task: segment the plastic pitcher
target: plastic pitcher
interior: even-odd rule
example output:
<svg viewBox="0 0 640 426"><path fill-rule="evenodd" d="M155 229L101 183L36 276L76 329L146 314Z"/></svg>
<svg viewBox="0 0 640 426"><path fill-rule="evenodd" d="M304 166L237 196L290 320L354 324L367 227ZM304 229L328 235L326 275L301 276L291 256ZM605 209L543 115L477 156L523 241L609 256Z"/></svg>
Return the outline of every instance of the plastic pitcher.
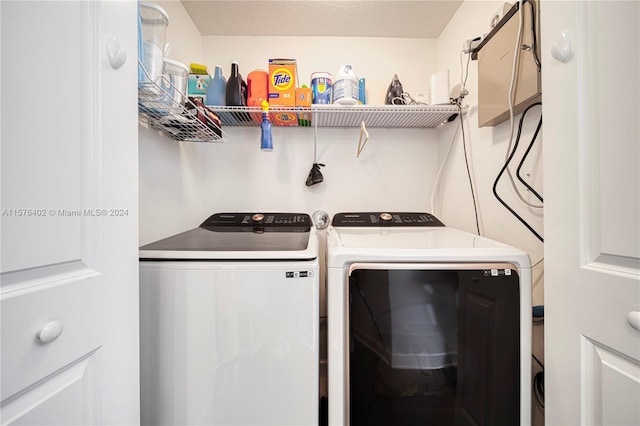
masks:
<svg viewBox="0 0 640 426"><path fill-rule="evenodd" d="M146 73L139 73L139 82L152 82L159 84L163 72L166 29L169 23L169 19L167 13L160 7L152 3L141 1L139 3L139 35L140 39L138 57Z"/></svg>
<svg viewBox="0 0 640 426"><path fill-rule="evenodd" d="M163 97L162 102L173 106L184 106L187 98L187 81L189 73L189 69L186 65L174 60L165 57L164 62L164 77L162 80Z"/></svg>

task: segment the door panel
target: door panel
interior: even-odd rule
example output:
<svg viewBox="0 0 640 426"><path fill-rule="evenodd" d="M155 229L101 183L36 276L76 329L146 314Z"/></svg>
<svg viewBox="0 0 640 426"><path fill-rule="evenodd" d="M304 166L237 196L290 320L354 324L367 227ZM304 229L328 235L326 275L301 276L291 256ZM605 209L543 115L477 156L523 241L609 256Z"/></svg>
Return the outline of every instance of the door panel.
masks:
<svg viewBox="0 0 640 426"><path fill-rule="evenodd" d="M136 1L87 2L65 1L1 1L0 5L2 56L2 208L1 282L0 289L2 346L0 416L1 424L134 424L139 422L137 244L137 206ZM121 68L114 70L107 59L106 40L113 33L129 58Z"/></svg>
<svg viewBox="0 0 640 426"><path fill-rule="evenodd" d="M585 414L586 418L586 424L619 425L627 425L638 424L637 421L640 417L640 370L640 363L619 352L593 342L583 336L583 350L585 357L585 369L584 376L589 385L584 396L587 409Z"/></svg>
<svg viewBox="0 0 640 426"><path fill-rule="evenodd" d="M636 24L640 16L638 2L587 2L578 9L578 33L582 49L590 53L576 58L581 74L578 89L578 96L581 106L578 111L579 136L581 140L579 160L581 185L579 189L582 202L580 206L581 214L585 219L581 237L587 247L583 263L623 273L631 272L636 275L640 272L640 225L638 219L640 208L640 167L640 144L638 144L640 108L638 97L640 93L640 63L637 45L640 35ZM632 98L620 105L618 96L622 93L632 94ZM616 77L611 78L615 69Z"/></svg>
<svg viewBox="0 0 640 426"><path fill-rule="evenodd" d="M65 368L68 363L79 359L100 348L102 341L99 334L95 333L96 323L93 319L95 308L100 302L96 297L100 294L96 286L100 284L95 280L84 280L44 290L39 290L16 297L7 298L2 301L2 362L1 395L3 401L20 392L54 372ZM57 338L47 343L41 341L38 335L46 325L58 320L62 327L62 331ZM68 303L73 299L82 300L84 303Z"/></svg>
<svg viewBox="0 0 640 426"><path fill-rule="evenodd" d="M640 2L542 2L543 91L545 191L545 320L546 420L548 424L640 424L638 367L640 363L640 332L627 323L627 313L640 310L640 178L638 165L640 161L640 113L639 52L637 44L640 34L637 23L640 18ZM573 52L572 57L564 63L555 60L549 53L563 31L570 36Z"/></svg>
<svg viewBox="0 0 640 426"><path fill-rule="evenodd" d="M640 147L638 143L640 109L638 99L640 95L640 57L637 46L640 35L637 25L640 15L638 2L586 2L580 9L578 27L589 55L582 58L580 63L583 75L580 89L584 107L581 120L584 125L584 147L582 180L586 184L582 189L592 194L592 204L583 203L583 211L588 216L587 223L591 224L583 236L587 242L592 237L590 254L595 259L585 259L587 263L607 254L612 259L602 262L614 267L634 259L635 274L640 270L640 228L638 217L640 198L638 187L640 180ZM620 104L619 95L628 92L632 98ZM586 192L583 197L589 199Z"/></svg>
<svg viewBox="0 0 640 426"><path fill-rule="evenodd" d="M83 145L91 141L87 125L92 122L90 106L95 104L95 93L82 90L91 76L90 70L77 65L90 63L91 51L81 48L78 40L92 38L92 34L80 24L94 13L81 2L39 2L27 5L17 1L2 2L2 141L2 206L2 272L21 270L82 259L82 216L72 216L72 212L83 207L88 208L88 200L83 200L83 186L92 181L83 173ZM58 209L69 211L69 216L65 216Z"/></svg>
<svg viewBox="0 0 640 426"><path fill-rule="evenodd" d="M30 426L51 424L53 418L65 424L86 425L98 423L95 408L98 404L97 396L94 390L95 382L95 353L89 353L88 355L46 378L37 385L7 401L3 406L3 424L20 425Z"/></svg>

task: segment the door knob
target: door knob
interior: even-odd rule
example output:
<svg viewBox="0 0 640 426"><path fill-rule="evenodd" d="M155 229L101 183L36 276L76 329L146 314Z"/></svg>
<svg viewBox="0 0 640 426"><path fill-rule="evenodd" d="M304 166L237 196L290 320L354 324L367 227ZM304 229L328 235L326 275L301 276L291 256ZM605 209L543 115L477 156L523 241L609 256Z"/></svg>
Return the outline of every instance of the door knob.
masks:
<svg viewBox="0 0 640 426"><path fill-rule="evenodd" d="M121 48L119 40L113 35L109 35L107 38L107 54L109 62L113 69L117 69L121 67L126 62L127 56L125 51Z"/></svg>
<svg viewBox="0 0 640 426"><path fill-rule="evenodd" d="M630 326L636 330L640 331L640 312L638 311L632 311L627 314L627 321L630 325Z"/></svg>
<svg viewBox="0 0 640 426"><path fill-rule="evenodd" d="M563 31L559 36L555 43L551 48L551 54L553 58L565 64L570 58L572 53L571 38L567 31Z"/></svg>
<svg viewBox="0 0 640 426"><path fill-rule="evenodd" d="M37 336L41 343L49 343L57 339L61 334L63 330L63 326L62 321L56 320L48 323L40 330L37 332Z"/></svg>

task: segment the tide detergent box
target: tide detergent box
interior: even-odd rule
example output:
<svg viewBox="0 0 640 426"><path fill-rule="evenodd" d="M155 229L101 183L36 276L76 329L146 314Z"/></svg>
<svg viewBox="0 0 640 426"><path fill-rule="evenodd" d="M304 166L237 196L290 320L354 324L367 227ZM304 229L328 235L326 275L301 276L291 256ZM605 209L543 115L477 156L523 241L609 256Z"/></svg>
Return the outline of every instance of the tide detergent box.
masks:
<svg viewBox="0 0 640 426"><path fill-rule="evenodd" d="M297 115L295 111L274 111L270 111L271 120L275 126L281 127L284 126L298 126L298 119Z"/></svg>
<svg viewBox="0 0 640 426"><path fill-rule="evenodd" d="M269 59L269 104L272 106L296 106L296 59Z"/></svg>

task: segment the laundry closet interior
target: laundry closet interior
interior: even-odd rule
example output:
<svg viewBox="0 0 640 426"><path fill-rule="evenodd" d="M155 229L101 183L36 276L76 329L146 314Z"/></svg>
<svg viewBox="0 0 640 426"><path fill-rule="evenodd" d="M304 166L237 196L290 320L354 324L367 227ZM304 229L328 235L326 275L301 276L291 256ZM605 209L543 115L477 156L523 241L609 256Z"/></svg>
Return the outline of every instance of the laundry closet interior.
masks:
<svg viewBox="0 0 640 426"><path fill-rule="evenodd" d="M510 119L504 119L495 125L479 127L478 60L463 44L491 32L491 18L505 5L500 2L455 2L449 21L438 30L410 32L412 27L420 27L421 17L387 16L385 28L368 28L361 34L348 27L333 26L309 16L308 25L314 28L313 35L290 33L285 20L268 19L261 28L243 24L242 15L224 17L236 24L230 33L208 35L201 32L188 12L190 2L154 1L168 14L165 57L186 64L194 63L206 65L211 75L218 64L227 79L234 61L245 78L253 69L267 70L271 58L295 58L298 86L311 86L311 73L326 72L336 75L342 66L349 64L357 75L366 79L366 107L385 106L385 94L395 74L414 101L428 103L432 76L447 71L449 96L455 100L465 90L459 105L438 105L445 115L425 124L412 113L381 116L383 124L350 118L351 112L319 113L312 116L322 124L305 127L272 125L273 151L260 150L261 128L257 125L223 125L224 140L211 142L179 142L151 127L141 117L139 128L139 242L141 246L199 227L211 215L220 213L302 213L316 219L315 212L324 212L329 221L335 214L347 212L423 212L432 214L447 226L509 245L529 255L531 263L531 305L543 305L542 259L543 244L494 197L492 187L510 149ZM328 395L327 339L326 230L318 228L319 312L319 397ZM535 131L542 109L534 105L523 120L518 161L522 156L528 142L537 137L520 173L531 187L542 190L542 136ZM542 209L527 206L521 216L530 226L542 234ZM498 189L507 204L523 206L504 176ZM322 182L307 187L305 183L313 163L321 163ZM526 200L533 205L539 201L525 188ZM541 338L532 345L542 359ZM522 108L514 116L516 129ZM372 2L358 2L366 9ZM534 327L535 336L543 334ZM417 117L430 115L420 111ZM350 124L342 124L346 115Z"/></svg>

